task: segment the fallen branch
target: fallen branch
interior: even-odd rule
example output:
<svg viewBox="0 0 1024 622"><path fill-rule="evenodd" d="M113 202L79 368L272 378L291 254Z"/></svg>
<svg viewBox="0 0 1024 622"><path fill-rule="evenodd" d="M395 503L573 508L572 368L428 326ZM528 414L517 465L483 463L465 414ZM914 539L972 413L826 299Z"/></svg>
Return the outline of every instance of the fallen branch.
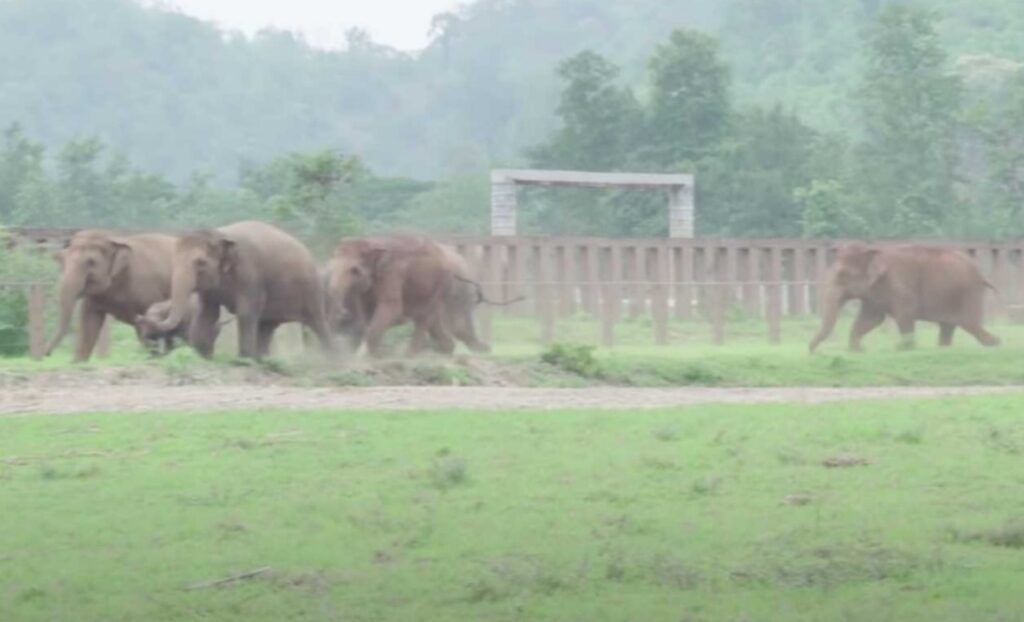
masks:
<svg viewBox="0 0 1024 622"><path fill-rule="evenodd" d="M224 586L255 578L270 571L271 567L263 567L257 569L229 576L224 578L198 583L187 587L186 590L198 590Z"/></svg>

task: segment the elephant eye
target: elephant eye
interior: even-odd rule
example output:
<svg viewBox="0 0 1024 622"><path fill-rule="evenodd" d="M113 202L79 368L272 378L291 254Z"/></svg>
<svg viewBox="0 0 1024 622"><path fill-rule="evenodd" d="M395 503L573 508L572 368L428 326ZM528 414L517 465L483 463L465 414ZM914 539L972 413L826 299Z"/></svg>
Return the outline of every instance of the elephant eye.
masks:
<svg viewBox="0 0 1024 622"><path fill-rule="evenodd" d="M350 274L353 276L357 277L362 276L362 269L358 266L352 266L350 269Z"/></svg>
<svg viewBox="0 0 1024 622"><path fill-rule="evenodd" d="M91 258L87 258L85 262L86 266L90 267L94 267L98 264L95 258L89 257Z"/></svg>

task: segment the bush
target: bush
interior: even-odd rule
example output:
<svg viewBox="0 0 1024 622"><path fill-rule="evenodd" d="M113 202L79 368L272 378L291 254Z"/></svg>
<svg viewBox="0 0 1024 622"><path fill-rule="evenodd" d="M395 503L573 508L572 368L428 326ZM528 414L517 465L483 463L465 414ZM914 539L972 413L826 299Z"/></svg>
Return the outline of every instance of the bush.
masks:
<svg viewBox="0 0 1024 622"><path fill-rule="evenodd" d="M29 349L27 301L24 293L20 290L0 290L0 356L10 357L26 355Z"/></svg>
<svg viewBox="0 0 1024 622"><path fill-rule="evenodd" d="M593 346L576 344L553 344L540 356L543 362L561 369L584 377L593 378L600 377L602 373L599 363L594 355L595 348Z"/></svg>

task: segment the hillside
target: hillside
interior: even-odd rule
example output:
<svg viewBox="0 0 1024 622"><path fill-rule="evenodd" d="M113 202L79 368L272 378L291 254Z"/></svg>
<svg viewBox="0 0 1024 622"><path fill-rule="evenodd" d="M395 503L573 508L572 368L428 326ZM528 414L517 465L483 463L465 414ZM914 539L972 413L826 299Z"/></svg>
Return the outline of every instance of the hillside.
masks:
<svg viewBox="0 0 1024 622"><path fill-rule="evenodd" d="M0 64L0 124L22 121L28 134L54 146L79 135L94 135L126 154L139 167L182 180L198 169L230 179L242 161L265 161L287 150L331 146L362 157L379 173L431 178L491 162L516 163L526 146L537 143L553 126L559 86L553 70L561 59L591 47L623 66L625 80L639 86L652 48L676 27L700 28L718 36L734 76L734 91L740 103L786 104L813 126L842 129L850 124L848 100L859 57L859 32L883 0L636 0L625 4L588 0L480 0L436 19L430 47L415 56L379 46L360 32L352 32L344 52L314 50L288 32L265 32L252 39L226 34L198 20L123 0L6 0L0 3L0 50L8 62ZM983 65L1024 60L1024 4L1005 0L932 0L928 6L941 14L938 31L953 57L996 57Z"/></svg>

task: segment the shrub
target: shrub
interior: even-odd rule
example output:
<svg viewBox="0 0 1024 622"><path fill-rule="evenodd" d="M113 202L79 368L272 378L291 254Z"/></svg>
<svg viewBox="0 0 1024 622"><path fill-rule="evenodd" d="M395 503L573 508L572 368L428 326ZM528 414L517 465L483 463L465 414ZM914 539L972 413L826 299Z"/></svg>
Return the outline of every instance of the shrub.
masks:
<svg viewBox="0 0 1024 622"><path fill-rule="evenodd" d="M15 289L9 290L0 290L0 356L8 357L25 355L29 349L27 301L23 291Z"/></svg>
<svg viewBox="0 0 1024 622"><path fill-rule="evenodd" d="M578 375L592 378L601 376L600 365L594 355L595 348L592 346L576 344L556 344L549 347L540 357L543 362Z"/></svg>

